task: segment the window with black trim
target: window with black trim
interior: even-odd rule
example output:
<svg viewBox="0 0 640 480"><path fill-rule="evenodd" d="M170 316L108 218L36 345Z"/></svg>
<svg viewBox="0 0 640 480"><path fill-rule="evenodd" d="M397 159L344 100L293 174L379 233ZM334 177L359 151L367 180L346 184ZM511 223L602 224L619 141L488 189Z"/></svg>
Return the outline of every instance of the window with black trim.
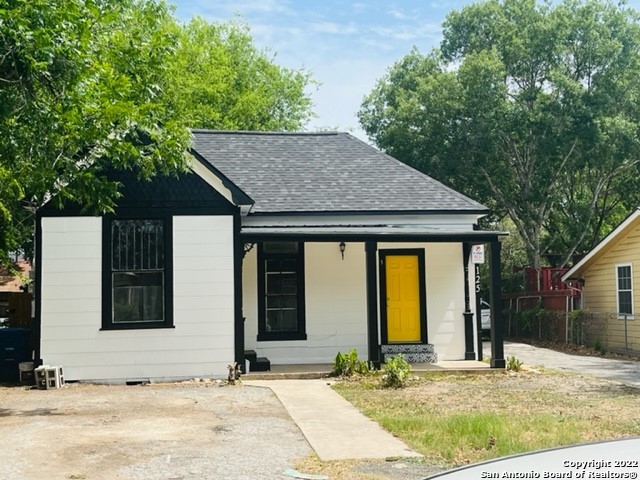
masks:
<svg viewBox="0 0 640 480"><path fill-rule="evenodd" d="M618 317L621 318L633 316L633 292L632 269L630 263L625 265L617 265L616 268L617 295Z"/></svg>
<svg viewBox="0 0 640 480"><path fill-rule="evenodd" d="M304 281L304 244L293 242L267 242L259 245L258 250L259 273L258 280L259 304L258 329L258 341L293 340L306 340L305 318Z"/></svg>
<svg viewBox="0 0 640 480"><path fill-rule="evenodd" d="M155 219L127 218L109 219L104 225L105 231L103 251L105 258L103 264L103 289L105 304L103 312L103 329L148 328L172 327L172 302L171 221L168 217Z"/></svg>

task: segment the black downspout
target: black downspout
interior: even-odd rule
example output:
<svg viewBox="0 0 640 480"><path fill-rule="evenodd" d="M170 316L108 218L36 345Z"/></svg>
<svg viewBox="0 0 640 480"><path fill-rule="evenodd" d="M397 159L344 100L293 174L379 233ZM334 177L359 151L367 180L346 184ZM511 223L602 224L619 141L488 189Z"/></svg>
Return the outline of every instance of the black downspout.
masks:
<svg viewBox="0 0 640 480"><path fill-rule="evenodd" d="M504 357L504 346L503 331L502 308L501 279L501 245L497 237L491 241L490 264L491 287L490 290L491 315L491 368L506 368L506 363Z"/></svg>
<svg viewBox="0 0 640 480"><path fill-rule="evenodd" d="M472 246L468 243L463 243L464 284L465 310L463 314L464 320L465 344L465 360L475 360L473 326L473 314L470 310L470 299L469 276L469 260Z"/></svg>
<svg viewBox="0 0 640 480"><path fill-rule="evenodd" d="M367 318L368 360L373 363L376 368L380 368L381 363L378 339L377 278L377 242L373 241L365 241L366 267L366 280Z"/></svg>
<svg viewBox="0 0 640 480"><path fill-rule="evenodd" d="M233 213L234 259L234 309L235 313L234 322L234 360L240 367L242 372L246 373L244 350L244 321L242 307L243 309L243 286L242 275L244 246L241 240L240 232L241 228L240 209Z"/></svg>

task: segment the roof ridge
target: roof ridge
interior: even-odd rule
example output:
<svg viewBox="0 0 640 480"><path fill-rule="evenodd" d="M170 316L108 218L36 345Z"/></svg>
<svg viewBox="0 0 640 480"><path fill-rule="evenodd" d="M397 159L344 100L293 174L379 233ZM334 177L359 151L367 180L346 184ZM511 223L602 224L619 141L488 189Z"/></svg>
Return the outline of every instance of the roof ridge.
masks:
<svg viewBox="0 0 640 480"><path fill-rule="evenodd" d="M342 134L344 132L332 131L311 132L301 131L294 132L286 131L262 131L240 130L226 130L204 129L191 129L191 133L206 134L223 134L246 135L254 135L275 136L279 135L288 136L334 136Z"/></svg>

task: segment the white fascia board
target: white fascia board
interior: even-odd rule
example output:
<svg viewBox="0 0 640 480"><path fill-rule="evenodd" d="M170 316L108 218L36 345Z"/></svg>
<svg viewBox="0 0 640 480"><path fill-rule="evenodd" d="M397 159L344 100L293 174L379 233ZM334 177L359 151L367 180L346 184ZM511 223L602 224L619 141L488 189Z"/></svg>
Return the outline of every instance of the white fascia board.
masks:
<svg viewBox="0 0 640 480"><path fill-rule="evenodd" d="M387 215L381 214L359 214L355 213L346 215L333 214L323 215L259 215L243 217L242 222L242 227L328 227L377 226L383 225L392 227L403 226L422 226L431 228L444 227L448 230L465 231L473 230L474 226L481 216L474 214L448 215L444 214L391 214Z"/></svg>
<svg viewBox="0 0 640 480"><path fill-rule="evenodd" d="M233 194L229 188L224 183L222 179L196 158L192 156L191 159L190 166L191 170L224 197L232 204L240 207L240 211L242 216L248 215L254 204L238 204L238 202L234 201Z"/></svg>
<svg viewBox="0 0 640 480"><path fill-rule="evenodd" d="M231 203L235 205L232 193L223 183L221 179L215 175L199 161L193 157L191 158L190 169L223 196Z"/></svg>
<svg viewBox="0 0 640 480"><path fill-rule="evenodd" d="M637 209L633 212L611 232L573 267L560 278L564 282L571 278L603 250L608 245L617 238L618 235L623 231L640 216L640 209Z"/></svg>

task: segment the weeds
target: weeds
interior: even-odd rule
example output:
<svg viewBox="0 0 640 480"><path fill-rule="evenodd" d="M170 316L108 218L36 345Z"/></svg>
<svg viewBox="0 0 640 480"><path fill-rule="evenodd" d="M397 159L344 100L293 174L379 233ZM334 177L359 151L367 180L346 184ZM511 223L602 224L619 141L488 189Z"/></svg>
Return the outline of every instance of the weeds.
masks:
<svg viewBox="0 0 640 480"><path fill-rule="evenodd" d="M339 351L334 360L334 365L331 374L333 376L349 377L356 374L361 375L367 375L374 371L373 365L369 362L358 359L358 354L355 348L348 353L340 353Z"/></svg>
<svg viewBox="0 0 640 480"><path fill-rule="evenodd" d="M384 372L382 379L383 386L389 388L401 388L405 386L407 381L411 375L412 367L406 360L402 354L397 354L385 363Z"/></svg>
<svg viewBox="0 0 640 480"><path fill-rule="evenodd" d="M518 372L521 371L521 370L523 363L514 356L513 356L506 358L506 366L508 371Z"/></svg>

